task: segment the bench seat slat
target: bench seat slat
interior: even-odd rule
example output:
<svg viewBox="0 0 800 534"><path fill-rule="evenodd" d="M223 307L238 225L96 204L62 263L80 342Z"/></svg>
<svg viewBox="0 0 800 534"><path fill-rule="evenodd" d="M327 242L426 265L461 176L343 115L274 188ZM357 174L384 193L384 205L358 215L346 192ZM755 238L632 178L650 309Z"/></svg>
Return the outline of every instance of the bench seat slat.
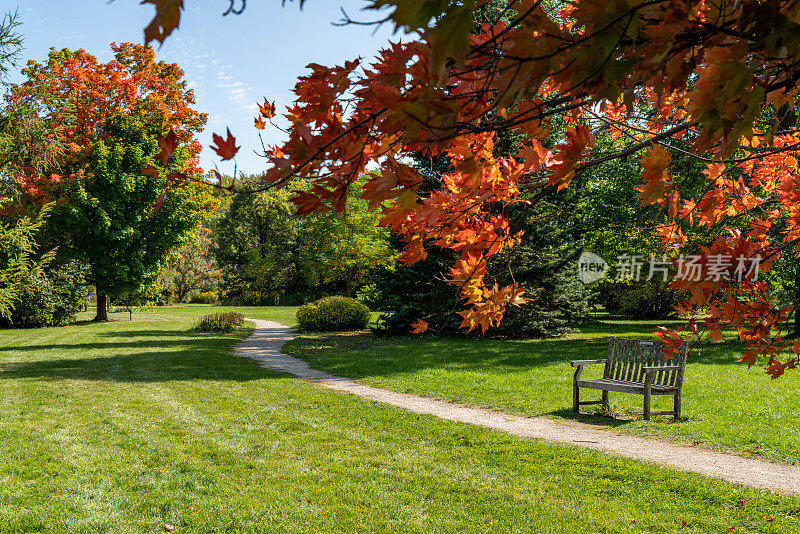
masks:
<svg viewBox="0 0 800 534"><path fill-rule="evenodd" d="M579 387L593 389L599 389L609 391L628 393L633 393L644 394L644 385L641 383L608 379L599 379L597 380L579 380L577 383ZM652 394L673 394L679 389L673 386L653 385L651 388Z"/></svg>

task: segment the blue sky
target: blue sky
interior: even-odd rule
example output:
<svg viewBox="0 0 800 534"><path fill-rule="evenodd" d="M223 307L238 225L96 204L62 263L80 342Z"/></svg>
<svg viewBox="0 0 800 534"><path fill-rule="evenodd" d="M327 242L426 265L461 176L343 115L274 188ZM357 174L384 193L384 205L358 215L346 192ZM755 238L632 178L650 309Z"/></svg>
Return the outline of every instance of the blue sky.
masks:
<svg viewBox="0 0 800 534"><path fill-rule="evenodd" d="M294 1L281 8L281 0L250 0L243 15L222 17L229 0L186 0L187 7L180 27L157 52L157 58L180 64L197 97L197 109L209 114L208 126L199 138L204 147L201 162L204 169L212 168L217 159L208 147L212 132L223 133L228 126L242 147L236 159L240 171L255 173L265 170L264 160L256 156L253 150L260 146L256 130L252 126L256 102L262 102L264 97L276 101L279 112L291 102L293 85L310 61L330 66L359 56L369 59L392 38L389 26L382 27L373 35L374 28L361 26L334 27L330 23L340 19L342 6L352 17L368 20L376 14L360 12L365 0L307 0L302 12ZM50 47L75 49L82 48L105 61L111 59L110 42L142 42L144 28L154 15L152 6L139 4L139 0L9 0L0 0L0 12L18 9L22 19L25 44L24 59L44 60ZM263 137L268 144L280 142L283 134L268 127ZM221 173L233 173L233 164L218 162Z"/></svg>

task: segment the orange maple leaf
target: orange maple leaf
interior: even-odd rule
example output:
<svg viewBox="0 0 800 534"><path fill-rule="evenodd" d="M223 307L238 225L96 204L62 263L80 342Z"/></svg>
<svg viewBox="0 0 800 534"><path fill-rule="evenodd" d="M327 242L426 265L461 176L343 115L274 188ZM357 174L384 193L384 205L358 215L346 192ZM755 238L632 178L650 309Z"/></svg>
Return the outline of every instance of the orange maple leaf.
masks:
<svg viewBox="0 0 800 534"><path fill-rule="evenodd" d="M569 186L574 174L575 167L581 156L586 149L596 146L596 140L587 125L579 124L574 127L566 127L566 142L555 146L561 151L553 158L551 169L553 172L550 178L550 185L557 185L557 192Z"/></svg>
<svg viewBox="0 0 800 534"><path fill-rule="evenodd" d="M224 161L232 159L234 157L241 147L234 146L236 139L231 133L229 129L227 129L227 138L225 139L214 133L211 140L218 146L210 146L222 159Z"/></svg>
<svg viewBox="0 0 800 534"><path fill-rule="evenodd" d="M427 322L421 319L419 319L411 325L413 334L419 334L423 333L428 330L429 326Z"/></svg>
<svg viewBox="0 0 800 534"><path fill-rule="evenodd" d="M265 97L264 104L257 104L257 106L261 115L265 119L270 119L274 117L276 113L275 105L273 101L273 103L269 103Z"/></svg>
<svg viewBox="0 0 800 534"><path fill-rule="evenodd" d="M670 175L666 170L671 161L671 155L665 150L661 146L655 145L639 160L643 170L640 176L644 183L636 188L639 193L643 203L648 204L661 203L664 201L667 188L672 186L672 180Z"/></svg>
<svg viewBox="0 0 800 534"><path fill-rule="evenodd" d="M148 26L144 29L145 44L149 44L151 41L156 40L163 44L164 40L179 26L181 15L181 10L184 10L183 0L142 0L139 4L150 4L154 5L156 12L154 17Z"/></svg>
<svg viewBox="0 0 800 534"><path fill-rule="evenodd" d="M317 211L325 211L327 208L319 197L311 194L305 191L295 191L296 196L290 199L292 203L298 206L297 214L304 215Z"/></svg>
<svg viewBox="0 0 800 534"><path fill-rule="evenodd" d="M158 178L159 172L157 168L153 166L148 166L144 168L143 168L141 172L143 174L151 177L152 178Z"/></svg>
<svg viewBox="0 0 800 534"><path fill-rule="evenodd" d="M736 360L737 363L746 363L750 368L755 363L758 352L754 349L749 349L742 352L742 357Z"/></svg>
<svg viewBox="0 0 800 534"><path fill-rule="evenodd" d="M772 359L768 364L766 368L766 373L770 375L773 380L778 378L783 375L787 366L779 361Z"/></svg>
<svg viewBox="0 0 800 534"><path fill-rule="evenodd" d="M725 164L721 163L710 163L706 165L706 168L701 172L706 176L708 180L715 181L725 172L726 168Z"/></svg>
<svg viewBox="0 0 800 534"><path fill-rule="evenodd" d="M163 207L164 200L165 196L165 192L164 190L157 198L154 204L152 213L155 214L159 212Z"/></svg>
<svg viewBox="0 0 800 534"><path fill-rule="evenodd" d="M160 160L165 166L168 162L170 157L177 147L178 143L177 135L171 126L170 129L166 137L157 136L158 145L162 149L157 156L156 154L156 159Z"/></svg>

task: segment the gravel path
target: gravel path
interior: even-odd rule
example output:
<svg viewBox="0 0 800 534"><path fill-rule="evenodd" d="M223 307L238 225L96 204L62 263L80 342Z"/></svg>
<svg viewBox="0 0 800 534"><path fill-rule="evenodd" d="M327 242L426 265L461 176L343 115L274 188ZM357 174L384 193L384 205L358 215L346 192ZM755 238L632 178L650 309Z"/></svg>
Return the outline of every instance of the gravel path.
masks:
<svg viewBox="0 0 800 534"><path fill-rule="evenodd" d="M323 387L399 407L416 413L432 415L442 419L472 424L503 431L518 436L601 450L614 454L726 480L732 482L787 493L800 494L800 467L771 463L748 458L623 434L599 426L570 421L563 421L540 417L521 417L419 396L399 393L366 385L311 368L307 363L282 353L282 345L296 336L291 328L272 321L248 319L257 325L254 334L236 345L234 350L236 355L256 360L265 368L292 374L302 379L312 381Z"/></svg>

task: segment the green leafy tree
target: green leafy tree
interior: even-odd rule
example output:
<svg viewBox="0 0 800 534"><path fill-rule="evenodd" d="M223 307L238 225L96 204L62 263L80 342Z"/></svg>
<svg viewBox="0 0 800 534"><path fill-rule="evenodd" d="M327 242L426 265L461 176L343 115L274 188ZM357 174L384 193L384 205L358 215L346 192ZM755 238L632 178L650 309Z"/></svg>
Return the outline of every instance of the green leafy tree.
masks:
<svg viewBox="0 0 800 534"><path fill-rule="evenodd" d="M344 284L346 297L351 297L355 288L369 282L375 267L391 262L395 254L388 241L389 231L385 228L378 226L378 221L374 212L368 209L367 203L357 198L351 198L340 215L329 212L307 218L301 230L301 239L304 244L302 258L302 268L313 285Z"/></svg>
<svg viewBox="0 0 800 534"><path fill-rule="evenodd" d="M225 285L230 296L243 303L272 302L299 302L320 294L340 291L349 295L359 286L368 283L375 268L392 260L393 253L388 241L388 231L378 226L378 216L360 199L350 197L340 217L330 212L300 218L295 215L295 207L289 200L292 194L287 188L279 191L242 192L235 195L228 206L212 224L213 253L224 272Z"/></svg>
<svg viewBox="0 0 800 534"><path fill-rule="evenodd" d="M301 292L308 287L302 272L299 240L300 219L294 218L292 205L288 201L289 195L285 189L281 191L248 192L236 193L211 222L213 247L212 251L223 272L223 285L229 297L243 303L252 304L277 300L286 292Z"/></svg>
<svg viewBox="0 0 800 534"><path fill-rule="evenodd" d="M42 130L23 118L24 113L14 114L5 109L0 111L0 207L2 211L0 218L0 318L8 320L23 291L25 282L32 277L41 275L41 269L53 258L53 251L39 255L35 236L40 233L43 222L41 216L22 216L12 203L20 190L10 178L22 156L31 144L26 145L23 141L32 142ZM0 22L0 84L5 85L8 74L18 61L22 49L23 37L19 31L20 21L17 13L6 12ZM50 151L41 146L41 154L49 155Z"/></svg>
<svg viewBox="0 0 800 534"><path fill-rule="evenodd" d="M668 251L663 249L656 228L667 220L665 210L655 206L642 204L639 191L641 167L633 158L612 160L585 170L577 184L586 188L577 208L581 215L584 230L583 243L585 249L601 256L613 267L611 275L595 285L597 302L613 313L633 318L661 318L674 314L674 306L679 303L681 296L678 291L669 287L671 276L666 279L660 274L647 281L650 254L660 261L666 256L667 260L673 260L681 254L695 254L701 244L713 238L714 232L696 228L686 232L687 243ZM674 178L682 187L702 190L707 183L702 164L685 155L677 154L674 158ZM637 255L645 265L640 281L615 279L619 257ZM599 148L604 151L620 150L624 145L619 139L615 141L598 129L594 133Z"/></svg>
<svg viewBox="0 0 800 534"><path fill-rule="evenodd" d="M162 278L167 289L177 302L185 302L190 292L209 292L217 289L221 278L221 272L211 251L212 243L208 235L202 232L186 243L176 252L170 262L168 267L162 274Z"/></svg>
<svg viewBox="0 0 800 534"><path fill-rule="evenodd" d="M192 136L204 126L207 117L193 109L194 97L177 65L155 60L152 48L129 43L111 45L115 59L103 64L86 51L52 50L45 63L29 62L23 73L28 80L10 88L5 113L26 118L31 132L49 132L45 139L64 139L61 147L47 160L35 160L42 142L25 143L17 131L10 138L15 149L6 151L19 157L8 162L10 176L19 188L21 209L34 210L47 202L55 204L47 224L47 238L60 247L60 255L87 263L98 298L97 320L107 320L107 298L138 293L152 284L170 253L181 246L215 205L208 188L194 180L203 173L196 164L200 146ZM23 152L27 144L32 154Z"/></svg>
<svg viewBox="0 0 800 534"><path fill-rule="evenodd" d="M105 126L106 138L96 144L84 179L74 181L60 206L50 218L52 228L61 229L63 242L73 256L84 260L89 264L98 296L97 320L107 320L106 298L135 292L154 282L170 253L181 246L209 214L215 205L207 187L188 180L170 182L169 173L183 171L188 151L178 151L173 155L169 165L155 176L143 174L141 169L153 165L160 150L158 141L143 125L133 118L118 117Z"/></svg>

